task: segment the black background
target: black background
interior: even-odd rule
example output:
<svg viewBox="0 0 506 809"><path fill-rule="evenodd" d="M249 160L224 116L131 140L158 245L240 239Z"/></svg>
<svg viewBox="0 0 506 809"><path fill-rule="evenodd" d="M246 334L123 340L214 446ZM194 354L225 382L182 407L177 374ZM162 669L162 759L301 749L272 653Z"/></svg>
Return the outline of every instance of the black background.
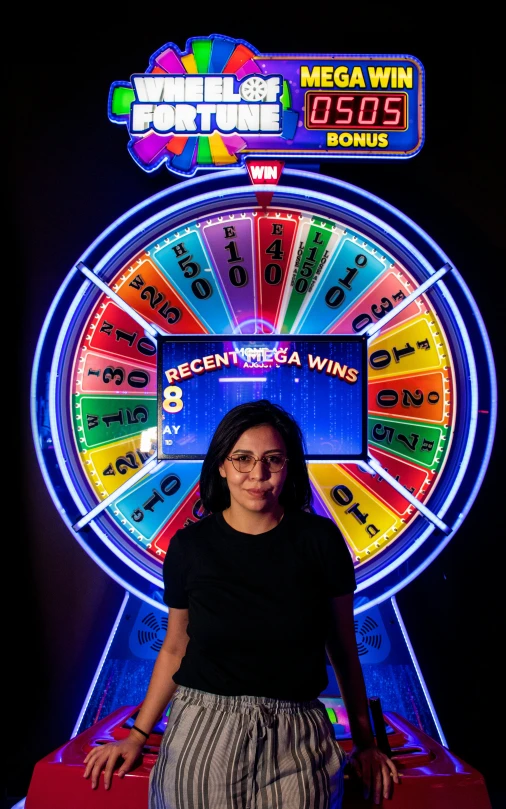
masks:
<svg viewBox="0 0 506 809"><path fill-rule="evenodd" d="M170 41L184 50L187 38L218 33L247 41L262 53L411 54L423 62L426 79L426 142L418 156L407 160L341 160L322 166L322 172L372 192L413 219L444 250L467 283L483 317L492 346L500 385L504 318L504 97L498 43L500 21L482 15L439 18L439 8L419 6L409 14L401 4L314 7L262 3L234 9L228 3L205 12L192 7L142 7L138 4L105 13L106 5L49 12L16 8L3 38L10 41L2 76L12 98L3 105L4 164L7 169L8 220L3 247L2 297L4 342L3 434L12 438L11 450L4 455L3 516L5 603L4 708L1 733L7 741L3 793L5 808L26 794L35 762L69 739L125 592L86 555L68 531L50 498L37 463L30 423L30 377L38 337L51 302L77 258L120 214L178 180L164 168L148 175L127 154L127 130L107 121L107 101L110 85L146 68L151 54ZM455 537L424 573L397 595L397 601L450 749L484 774L495 808L503 805L504 688L503 677L504 616L502 601L505 532L501 481L502 417L500 412L492 457L480 492Z"/></svg>

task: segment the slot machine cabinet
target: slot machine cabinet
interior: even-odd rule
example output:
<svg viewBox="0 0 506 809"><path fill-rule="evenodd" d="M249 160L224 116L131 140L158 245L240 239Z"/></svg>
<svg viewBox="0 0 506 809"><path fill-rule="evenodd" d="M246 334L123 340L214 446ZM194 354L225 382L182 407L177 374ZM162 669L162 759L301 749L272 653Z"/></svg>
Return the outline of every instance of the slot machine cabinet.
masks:
<svg viewBox="0 0 506 809"><path fill-rule="evenodd" d="M337 522L354 558L358 585L355 603L356 631L368 692L380 696L384 709L445 746L445 738L396 601L396 594L430 564L458 531L479 490L489 459L496 425L495 372L486 328L469 289L449 256L417 224L383 200L358 187L297 167L302 155L285 155L274 184L252 182L251 161L239 161L231 145L226 155L217 139L131 138L128 149L135 160L151 171L163 161L184 180L134 207L110 225L75 262L61 286L46 319L38 345L32 376L32 422L37 455L49 492L73 539L125 590L125 597L72 734L76 738L124 707L141 701L167 622L161 567L170 538L179 527L203 517L198 488L200 461L161 458L157 364L159 341L168 335L229 335L231 341L251 335L251 347L259 351L268 335L361 335L367 339L367 387L364 408L367 454L360 462L343 461L330 437L326 462L308 462L316 510ZM230 74L242 77L261 73L255 50L241 42L215 36L190 40L184 55L171 48L161 49L150 62L151 72L207 73L218 57ZM119 81L110 89L109 110L114 123L128 122L120 100L132 89ZM283 103L284 137L296 136L295 95ZM330 704L339 694L329 665L329 686L322 696ZM317 125L305 132L311 143L322 134ZM251 399L262 396L261 382L251 385ZM194 176L211 161L218 170ZM250 82L243 92L257 93L259 83ZM318 122L321 106L312 107L313 124ZM213 420L220 414L218 400L210 410Z"/></svg>
<svg viewBox="0 0 506 809"><path fill-rule="evenodd" d="M147 677L165 617L160 566L171 534L186 521L201 517L198 493L199 462L159 460L156 452L157 410L156 354L158 334L166 334L177 307L177 321L170 326L175 334L250 334L258 343L257 322L272 324L273 333L367 334L368 343L367 425L369 458L365 463L308 463L317 509L337 521L355 558L358 586L356 598L357 631L363 656L374 662L375 673L384 668L400 685L408 676L409 700L393 706L375 679L369 683L387 708L405 709L415 693L426 732L438 733L437 719L415 664L394 594L421 571L455 534L479 487L490 450L493 420L493 367L481 318L456 268L428 237L396 211L361 189L303 171L286 169L267 210L260 207L246 171L235 170L178 185L126 216L76 262L61 290L44 331L34 373L34 415L38 454L47 482L74 537L135 601L121 608L141 620L135 637L126 638L116 625L96 679L97 695L107 680L109 699L99 700L103 710L114 710L113 696L130 666L145 665ZM289 283L299 251L321 230L328 259L301 309ZM234 294L245 296L249 287L217 286L228 270L215 234L224 230L242 237L239 249L250 278L249 302L241 304ZM284 223L283 264L279 264L279 285L264 281L273 270L264 229ZM182 246L205 271L212 295L204 297L200 286L169 258ZM85 724L98 719L90 694ZM119 652L114 664L114 643L128 649L129 660ZM473 489L460 484L472 468ZM261 383L251 387L252 398L261 395ZM359 282L361 264L370 275Z"/></svg>

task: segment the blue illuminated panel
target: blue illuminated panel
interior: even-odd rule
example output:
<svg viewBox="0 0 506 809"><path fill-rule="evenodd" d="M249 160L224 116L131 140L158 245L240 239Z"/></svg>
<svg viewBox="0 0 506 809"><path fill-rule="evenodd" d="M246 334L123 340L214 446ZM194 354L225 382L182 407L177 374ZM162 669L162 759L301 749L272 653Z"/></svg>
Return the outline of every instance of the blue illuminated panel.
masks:
<svg viewBox="0 0 506 809"><path fill-rule="evenodd" d="M331 337L327 336L265 335L251 336L172 336L161 339L158 350L159 420L158 457L162 459L203 459L217 425L228 411L241 403L265 398L292 413L302 429L307 443L307 460L358 460L366 458L366 395L367 373L366 338L356 335Z"/></svg>

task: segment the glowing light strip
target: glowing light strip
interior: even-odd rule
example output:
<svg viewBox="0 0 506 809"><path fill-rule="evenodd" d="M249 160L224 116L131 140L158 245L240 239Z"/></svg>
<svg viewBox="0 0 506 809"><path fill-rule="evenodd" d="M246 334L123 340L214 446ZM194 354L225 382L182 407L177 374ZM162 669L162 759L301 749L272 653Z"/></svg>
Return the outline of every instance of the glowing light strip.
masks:
<svg viewBox="0 0 506 809"><path fill-rule="evenodd" d="M432 266L418 250L405 238L397 231L382 220L356 205L344 200L339 200L344 209L374 223L405 247L410 254L415 257L431 278L435 274ZM336 186L340 185L349 188L362 197L376 201L380 207L385 208L393 212L421 235L425 241L429 241L439 255L443 255L438 245L430 239L424 231L413 223L404 214L373 195L349 184L336 182ZM382 579L416 551L434 529L434 524L431 524L426 532L397 560L367 581L358 586L357 591L365 588ZM119 242L97 265L97 269L116 254L118 245L123 245L128 243L132 237L158 221L168 211L160 211L137 227ZM375 604L380 603L403 587L427 566L423 566L402 582L374 600ZM315 199L326 202L335 210L336 200L331 195L314 192ZM297 198L301 195L299 189L295 187L278 186L278 190ZM234 187L223 191L222 196L226 198L240 193L244 193L244 189ZM198 206L202 202L207 202L209 198L209 193L193 198L193 203ZM171 211L180 211L187 212L187 201L174 205ZM307 172L297 171L292 171L294 175L302 177L313 176ZM239 170L232 170L230 173L242 178L244 174ZM439 548L443 547L445 543L440 543ZM466 334L465 326L462 333ZM466 471L463 467L462 474Z"/></svg>
<svg viewBox="0 0 506 809"><path fill-rule="evenodd" d="M472 344L466 328L464 320L445 284L441 283L439 292L446 298L453 317L457 323L458 333L464 344L464 355L469 367L470 400L468 432L466 445L456 473L446 499L438 513L442 517L453 500L455 494L458 490L461 482L466 472L473 448L477 428L478 410L478 378ZM489 368L491 380L494 376L494 369L492 364ZM477 311L476 306L472 305L476 316ZM468 506L466 513L471 504L467 499Z"/></svg>
<svg viewBox="0 0 506 809"><path fill-rule="evenodd" d="M465 347L465 354L469 367L471 384L470 405L470 429L468 435L468 441L457 474L444 502L439 510L439 516L442 517L451 504L465 474L471 456L476 429L478 400L477 375L472 346L463 318L455 304L444 282L440 286L440 292L446 299L455 319ZM483 457L482 464L472 493L467 499L465 506L454 522L452 532L444 537L432 552L399 583L393 586L386 592L369 601L370 606L375 606L407 585L426 569L445 547L463 521L475 499L484 476L492 448L494 429L489 434L487 449ZM370 587L392 572L419 550L421 546L434 530L433 526L429 526L427 530L397 559L384 569L358 585L357 592ZM480 330L489 362L489 366L492 394L492 417L491 425L495 426L496 412L496 382L492 355L488 340L485 342L486 331L484 324ZM466 285L460 280L481 327L481 319ZM362 611L364 606L356 611Z"/></svg>
<svg viewBox="0 0 506 809"><path fill-rule="evenodd" d="M340 199L337 202L348 211L358 216L369 224L375 225L379 233L388 233L398 244L402 245L409 254L414 257L425 270L431 278L434 273L434 269L427 259L411 242L392 227L375 215L353 203ZM311 193L311 202L323 202L336 210L336 198L328 194L315 191ZM300 197L301 189L295 187L278 185L277 188L280 193ZM298 174L303 177L310 176L314 179L314 175L295 171L292 174ZM406 222L411 223L408 218L398 212L398 216ZM379 203L381 201L371 195L366 195ZM349 185L348 187L356 191L356 187ZM299 209L303 207L299 198ZM323 217L329 214L317 214ZM221 196L227 196L225 191ZM311 216L315 215L314 210ZM379 235L375 235L376 240Z"/></svg>
<svg viewBox="0 0 506 809"><path fill-rule="evenodd" d="M78 270L84 274L90 281L98 287L122 309L126 311L141 327L153 337L156 338L158 335L167 336L168 333L163 331L155 324L150 324L134 309L128 304L97 276L96 273L89 269L82 261L76 265Z"/></svg>
<svg viewBox="0 0 506 809"><path fill-rule="evenodd" d="M101 539L104 544L128 567L138 575L146 579L158 588L163 589L163 579L155 576L144 570L129 558L112 543L107 535L96 521L92 520L89 524L95 532ZM109 572L111 569L104 565L98 557L93 556L99 565L111 575L113 579L119 583L132 594L145 601L151 604L158 609L161 609L160 602L149 597L134 584L128 583L118 574L115 571ZM83 543L81 543L88 553L89 553L88 546ZM79 534L74 535L79 538ZM168 607L165 611L168 611Z"/></svg>
<svg viewBox="0 0 506 809"><path fill-rule="evenodd" d="M452 268L449 264L446 264L442 267L418 287L399 304L370 328L366 327L357 333L359 334L366 334L367 338L369 339L384 327L384 325L394 318L435 283Z"/></svg>
<svg viewBox="0 0 506 809"><path fill-rule="evenodd" d="M358 593L367 589L373 584L379 583L386 575L395 571L396 567L401 565L409 559L412 555L418 551L427 539L433 532L435 528L434 524L430 523L424 533L412 543L406 551L386 568L371 576L365 581L358 584L355 592ZM372 607L381 604L383 601L392 596L416 577L421 569L415 568L412 573L404 578L401 582L394 585L387 591L374 598L371 598L365 606L357 607L355 611L358 613L367 608L367 606ZM436 557L438 552L435 552L432 558Z"/></svg>
<svg viewBox="0 0 506 809"><path fill-rule="evenodd" d="M458 523L459 525L467 514L477 495L479 489L483 481L492 450L495 434L497 419L497 383L495 373L495 368L493 355L487 331L482 317L463 278L460 278L460 285L474 311L474 315L479 326L480 335L484 345L485 354L487 358L490 375L490 426L485 450L483 454L483 459L479 472L476 476L474 486L466 501L466 506L463 511L459 516ZM445 285L442 285L443 294L446 292ZM476 409L478 406L478 401L476 401ZM446 297L450 298L448 292ZM460 319L460 312L457 317ZM468 350L467 343L465 348Z"/></svg>
<svg viewBox="0 0 506 809"><path fill-rule="evenodd" d="M35 353L32 371L30 397L31 395L31 426L33 439L37 457L42 473L43 477L50 492L54 491L50 482L45 462L38 438L37 409L37 383L42 350L48 329L60 299L63 295L63 286L59 294L55 297L44 322L37 345ZM83 297L85 286L84 284L76 297ZM53 502L60 511L59 505L53 496ZM69 278L75 275L75 269L69 276Z"/></svg>
<svg viewBox="0 0 506 809"><path fill-rule="evenodd" d="M150 217L134 227L131 231L119 240L100 260L95 266L95 273L98 274L109 261L115 258L122 249L130 244L132 240L146 231L149 232L154 225L164 218L172 219L175 214L183 213L191 216L191 211L188 207L188 198L183 201L175 204L168 208L158 211ZM198 196L192 198L192 208L199 210L202 205L216 199L216 195L211 192L206 192ZM220 197L237 194L238 187L234 187L230 189L220 191ZM243 171L236 171L237 175L243 179L244 175ZM244 190L239 186L239 191L244 195ZM168 193L165 190L160 196ZM146 204L150 201L146 199ZM118 225L119 223L123 220L118 220ZM230 172L234 173L235 169Z"/></svg>
<svg viewBox="0 0 506 809"><path fill-rule="evenodd" d="M73 530L78 531L85 526L101 512L110 505L122 494L126 491L140 479L146 475L148 475L156 468L160 465L166 463L165 459L159 461L155 456L143 466L128 480L90 511L81 519L72 526Z"/></svg>
<svg viewBox="0 0 506 809"><path fill-rule="evenodd" d="M69 473L67 461L61 445L56 412L56 387L59 379L58 366L66 336L69 332L79 304L88 286L88 280L83 285L81 292L74 299L65 316L55 346L51 367L49 393L49 416L55 453L58 460L59 470L76 505L83 515L87 512L87 508ZM115 544L97 523L93 523L93 528L106 547L126 565L138 575L143 577L159 588L163 586L163 581L161 577L156 577L138 566L122 551ZM143 594L134 586L126 582L114 571L95 553L91 550L86 542L80 539L79 533L72 532L79 543L95 562L123 587L139 597L160 608L159 604ZM68 527L72 530L72 526L66 514L59 501L44 465L46 483L48 481L48 488L52 495L53 500Z"/></svg>
<svg viewBox="0 0 506 809"><path fill-rule="evenodd" d="M40 362L45 340L54 316L67 289L77 274L75 265L69 272L54 298L44 321L35 352L31 383L31 425L35 449L40 469L48 491L55 506L68 528L73 529L65 511L62 507L46 464L39 441L37 414L37 385ZM130 209L103 230L80 257L80 261L84 261L102 242L120 226L146 208L173 194L175 189L165 189ZM74 537L89 556L101 569L122 587L140 599L163 611L168 612L167 607L139 590L133 585L125 580L96 554L79 535L74 533ZM115 548L99 525L95 523L93 529L106 546L119 558L137 573L158 587L164 586L161 578L157 578L133 565L129 559ZM66 469L66 461L62 454L59 440L55 440L55 451L59 461L60 472L74 501L81 511L85 509L79 496ZM63 335L70 327L72 316L87 290L88 284L84 283L73 298L71 311L67 313L56 347L61 353ZM53 381L56 362L53 358L51 374L51 387L49 393L49 410L52 436L59 436L55 429L55 391ZM207 176L191 179L192 188L207 183ZM146 220L134 230L137 234L146 228ZM127 243L133 234L131 230L127 238L123 239L121 243ZM239 177L244 178L243 170L233 172ZM203 194L201 198L206 200L210 194ZM160 216L155 216L152 220L157 221ZM60 356L56 350L54 356ZM184 209L184 205L177 206Z"/></svg>
<svg viewBox="0 0 506 809"><path fill-rule="evenodd" d="M429 555L400 582L356 610L358 614L369 607L378 605L411 582L430 565L448 543L472 506L484 477L492 450L497 414L497 387L493 357L487 332L482 318L467 285L458 271L453 267L453 272L465 294L478 322L488 361L492 399L491 427L481 466L471 495L467 498L465 507L455 522L452 529ZM469 365L471 383L470 430L464 456L447 497L439 510L442 517L451 504L467 470L476 431L477 413L477 375L472 345L464 321L445 284L441 283L438 288L449 303L449 307L457 323L460 336L465 346L465 355ZM442 261L451 264L450 260L435 241L417 224L398 209L376 196L344 181L329 180L333 185L350 190L358 196L372 201L382 208L392 213L423 239L440 257ZM363 209L340 198L339 203L348 211L355 213L376 225L404 246L432 276L434 270L422 254L391 226ZM393 571L415 553L434 531L434 524L430 524L423 534L394 562L386 568L358 585L356 592L367 589ZM314 199L329 202L335 210L337 201L330 196L314 192ZM313 173L300 170L288 170L286 174L306 178L314 178ZM278 190L290 194L300 195L300 189L278 186Z"/></svg>
<svg viewBox="0 0 506 809"><path fill-rule="evenodd" d="M393 214L413 231L440 256L441 260L450 266L450 260L435 241L419 226L401 211L377 196L349 183L325 178L337 188L347 189L363 199L372 201L381 208ZM384 231L406 249L430 275L429 281L435 274L433 268L420 252L394 228L364 209L345 200L338 199L339 204L347 211L359 215L368 222L379 226L380 232ZM412 581L428 566L450 540L452 533L444 536L443 540L426 559L400 582L356 611L359 612L381 603ZM423 533L398 560L379 573L358 585L357 592L365 589L377 582L417 552L434 530L435 525L431 523ZM459 281L477 318L482 325L481 332L482 338L485 342L493 391L496 387L492 355L486 330L472 297L459 272L453 268L453 274ZM471 344L464 322L446 289L445 284L441 284L440 289L450 302L450 308L458 323L461 336L466 346L466 352L476 387L476 372ZM479 478L475 483L472 498L468 498L466 507L453 526L453 533L463 520L476 496L486 471L487 463L492 450L493 434L489 434L486 455L482 463ZM466 464L462 464L456 480L440 511L440 515L449 507L462 478L465 473L471 450L468 445ZM277 192L295 196L301 206L301 188L286 186L276 186ZM336 197L318 192L313 192L316 200L328 203L334 211L336 207ZM293 176L305 179L315 177L312 172L290 169L285 172L285 177ZM236 193L245 194L245 189L240 186L235 188L221 190L221 195L226 198ZM197 205L208 200L208 195L203 194L192 200ZM243 179L242 169L231 170L227 174ZM172 209L177 210L185 209L185 204L178 204ZM476 408L472 390L472 407ZM496 411L495 406L492 423L495 423ZM155 222L157 217L151 217ZM419 294L418 287L415 294Z"/></svg>
<svg viewBox="0 0 506 809"><path fill-rule="evenodd" d="M369 607L377 605L393 595L412 581L435 559L447 544L468 513L476 497L485 475L492 450L497 416L497 387L493 357L486 328L480 313L466 283L458 271L454 267L453 272L466 296L480 327L480 332L488 361L491 389L491 426L479 473L476 478L474 487L466 502L465 507L455 522L451 533L445 536L432 553L399 584L390 587L388 591L369 601ZM452 313L458 323L460 335L465 345L465 354L470 366L471 375L471 431L464 456L465 461L460 464L458 473L439 513L443 515L449 507L467 469L476 429L477 409L477 376L471 342L463 319L444 283L439 288L449 302ZM436 242L417 224L398 209L378 197L358 187L346 182L330 180L335 186L350 190L356 195L371 200L403 221L415 232L445 261L450 264L449 259ZM415 553L435 529L432 524L396 562L358 586L357 591L364 590L380 580ZM422 265L430 270L428 263L413 246L403 238L390 226L383 222L381 228L408 247L409 252L417 257ZM301 178L312 177L312 173L298 170L291 170L286 174L292 174ZM363 210L343 200L338 200L346 209L359 212ZM369 221L382 222L372 215L367 217ZM365 611L367 604L357 609L357 613Z"/></svg>
<svg viewBox="0 0 506 809"><path fill-rule="evenodd" d="M453 534L464 519L476 497L484 477L492 450L497 412L497 397L493 358L485 326L470 291L457 270L453 271L473 311L479 325L487 359L491 390L490 426L479 472L475 478L472 491L453 526ZM382 209L390 212L421 237L424 243L432 248L441 259L449 261L437 243L405 214L378 197L352 184L326 178L326 182L340 189L348 189L357 197L373 201ZM391 226L362 208L338 197L337 202L345 211L358 214L368 223L375 223L408 251L430 275L429 282L435 283L434 269L420 252ZM118 247L129 244L134 235L146 230L149 223L155 223L169 212L182 212L186 214L198 209L200 202L207 203L212 196L212 191L193 196L189 207L187 201L170 206L158 212L137 226L118 242L96 266L95 271L117 253ZM442 283L440 289L449 302L452 311L457 320L471 368L472 431L474 439L477 417L477 387L476 372L471 343L464 322L445 287ZM165 189L131 209L116 220L95 239L81 258L86 258L120 225L126 222L141 211L163 201L173 193L175 189ZM396 583L388 590L356 610L360 612L382 602L410 582L432 562L451 538L450 533L400 584ZM37 346L32 381L32 399L35 404L37 373L45 337L58 304L75 272L74 267L57 294L45 320L43 330ZM419 550L435 528L431 523L426 530L396 562L359 585L357 590L363 590L378 581ZM37 416L34 403L32 411L32 427L39 464L53 501L69 527L69 522L58 500L38 442ZM77 539L88 554L116 581L143 600L162 610L164 606L127 584L85 545L77 535ZM457 477L440 511L441 515L449 507L466 469L472 450L472 439L469 435L464 462L460 465ZM250 189L240 186L221 190L220 196L227 198L239 193L243 197ZM314 198L329 204L336 211L336 197L314 191ZM290 169L285 172L286 177L315 178L312 172ZM276 190L296 197L300 205L301 188L278 186ZM193 193L198 186L205 185L207 177L189 179ZM226 176L236 176L240 182L244 179L243 169L227 169ZM100 525L93 528L105 543L109 545ZM79 496L71 483L69 491L79 503ZM132 563L113 547L114 553L133 567ZM148 575L148 579L161 586L159 581ZM420 287L414 291L416 298L420 293ZM146 572L141 570L141 575L146 576ZM399 314L400 304L395 310ZM85 289L78 293L83 296ZM112 291L107 287L107 295ZM63 471L63 477L69 482Z"/></svg>
<svg viewBox="0 0 506 809"><path fill-rule="evenodd" d="M383 199L359 187L341 180L337 180L330 178L325 178L331 183L337 186L351 191L355 194L371 201L388 211L404 222L413 230L442 257L443 260L449 263L449 259L443 252L438 244L418 225L399 209L390 204ZM285 174L292 174L300 177L304 179L310 177L314 178L314 173L305 171L293 169L289 170L285 170ZM382 230L395 232L391 227L382 221ZM346 206L349 205L345 200L338 200ZM416 252L418 256L418 251L411 250L410 252ZM470 302L472 299L469 294Z"/></svg>
<svg viewBox="0 0 506 809"><path fill-rule="evenodd" d="M384 479L406 499L425 517L432 523L442 530L446 534L450 534L453 530L435 514L425 506L420 501L389 473L386 471L376 459L369 457L368 464L364 464L364 467L371 469L381 475Z"/></svg>
<svg viewBox="0 0 506 809"><path fill-rule="evenodd" d="M267 377L245 378L237 378L229 377L227 378L220 378L219 381L221 383L235 382L239 383L246 382L267 382Z"/></svg>
<svg viewBox="0 0 506 809"><path fill-rule="evenodd" d="M125 610L130 596L128 592L126 592L122 603L106 644L100 660L86 696L70 738L74 738L79 731L80 726L103 667L106 660L117 630Z"/></svg>
<svg viewBox="0 0 506 809"><path fill-rule="evenodd" d="M442 744L446 747L448 746L441 726L420 668L413 648L409 639L408 634L400 613L395 597L391 597L391 603L397 618L402 634L410 655L414 667L431 713L439 734Z"/></svg>
<svg viewBox="0 0 506 809"><path fill-rule="evenodd" d="M88 256L111 234L121 225L131 218L139 213L145 208L153 204L157 203L165 197L179 190L181 186L165 189L152 196L145 199L119 217L113 222L96 238L82 255L80 259L82 261ZM198 185L203 184L207 182L207 177L205 176L193 178L188 183L193 188ZM231 169L230 173L234 173L239 177L244 178L244 171L236 169L235 172ZM140 227L136 229L137 233L144 228L144 222ZM114 254L114 250L109 253Z"/></svg>
<svg viewBox="0 0 506 809"><path fill-rule="evenodd" d="M137 226L112 247L95 266L96 275L108 262L118 254L119 250L130 243L132 239L141 233L147 231L164 217L171 216L180 212L190 215L187 199L169 208L158 212ZM430 276L434 275L434 270L427 260L408 240L378 217L350 202L343 200L338 200L345 209L354 213L369 223L375 224L380 232L386 232L392 235L397 242L403 245L407 252L416 258ZM220 190L220 198L226 202L229 197L237 196L238 192L242 197L246 193L254 193L253 186L236 186ZM346 183L335 183L356 191L360 191L362 195L374 200L379 204L396 212L397 216L407 223L412 224L410 220L403 214L372 195L364 194L363 190ZM328 194L316 191L311 193L311 202L317 201L325 203L335 210L336 206L336 198ZM290 186L279 185L275 187L280 194L287 194L296 198L300 208L302 204L300 199L301 189ZM211 191L191 198L192 209L198 208L216 197ZM314 179L314 174L301 171L292 171L286 173L305 178L309 176ZM244 179L244 170L231 169L227 174ZM126 216L116 221L119 223L124 220ZM436 249L440 253L438 246L433 243Z"/></svg>

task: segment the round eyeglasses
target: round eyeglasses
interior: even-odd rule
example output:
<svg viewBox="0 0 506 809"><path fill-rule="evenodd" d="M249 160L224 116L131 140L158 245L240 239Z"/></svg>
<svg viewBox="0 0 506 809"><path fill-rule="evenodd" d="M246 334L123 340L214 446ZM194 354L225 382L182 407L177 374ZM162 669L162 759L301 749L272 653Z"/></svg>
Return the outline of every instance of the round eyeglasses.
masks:
<svg viewBox="0 0 506 809"><path fill-rule="evenodd" d="M277 473L282 471L288 459L285 456L277 454L271 454L258 458L252 455L243 453L231 456L226 456L226 459L230 461L238 472L245 473L251 472L259 461L265 464L271 473Z"/></svg>

